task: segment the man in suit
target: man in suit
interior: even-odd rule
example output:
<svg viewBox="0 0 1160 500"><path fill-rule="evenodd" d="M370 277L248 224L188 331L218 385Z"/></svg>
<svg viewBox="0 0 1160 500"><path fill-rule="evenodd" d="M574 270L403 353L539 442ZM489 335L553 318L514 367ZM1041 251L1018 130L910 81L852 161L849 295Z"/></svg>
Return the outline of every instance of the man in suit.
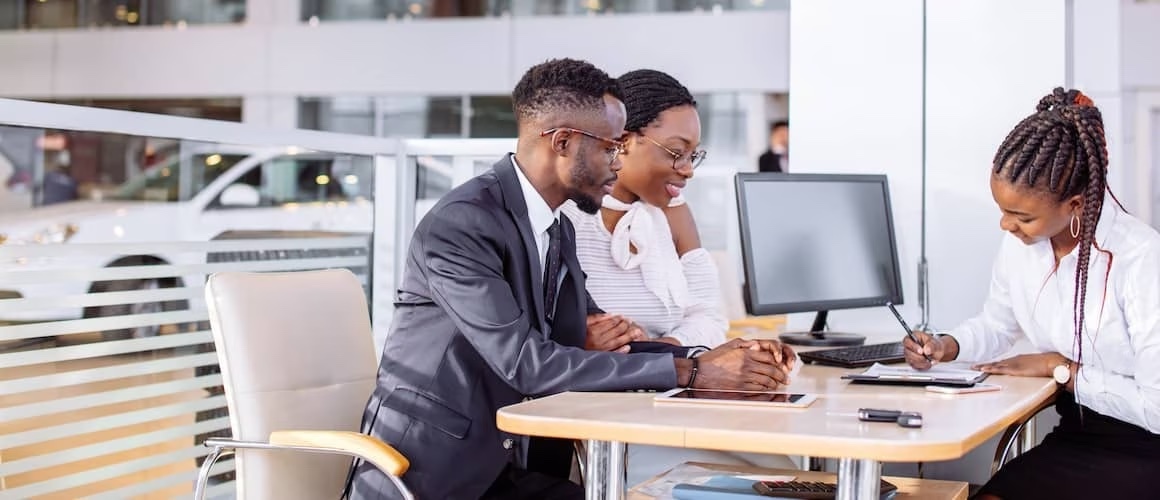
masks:
<svg viewBox="0 0 1160 500"><path fill-rule="evenodd" d="M789 130L788 121L781 120L773 123L770 130L770 148L759 157L759 172L788 172L788 150Z"/></svg>
<svg viewBox="0 0 1160 500"><path fill-rule="evenodd" d="M581 499L584 490L562 476L536 471L534 442L499 430L494 419L498 409L528 398L568 391L664 390L679 386L732 389L769 389L786 383L794 354L775 342L736 341L691 359L671 352L617 353L584 350L587 314L598 311L585 290L585 279L575 255L573 225L556 210L569 198L585 211L596 213L618 170L625 114L614 79L586 62L561 58L535 66L525 74L512 93L519 131L517 152L499 161L493 168L446 194L417 225L411 243L391 329L384 348L377 385L364 416L371 434L393 445L412 462L403 480L419 498L471 498ZM384 475L366 463L354 469L351 499L398 498Z"/></svg>

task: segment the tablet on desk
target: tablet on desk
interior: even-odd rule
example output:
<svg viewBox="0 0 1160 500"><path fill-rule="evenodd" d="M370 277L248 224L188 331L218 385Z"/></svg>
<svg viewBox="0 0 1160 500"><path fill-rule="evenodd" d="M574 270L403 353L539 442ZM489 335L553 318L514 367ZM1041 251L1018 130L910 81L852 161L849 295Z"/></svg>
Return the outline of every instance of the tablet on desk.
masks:
<svg viewBox="0 0 1160 500"><path fill-rule="evenodd" d="M779 407L806 408L816 400L816 395L811 394L768 391L744 391L693 389L677 388L658 395L653 400L658 403L670 403L745 406L756 407Z"/></svg>
<svg viewBox="0 0 1160 500"><path fill-rule="evenodd" d="M843 379L861 383L932 386L967 387L973 386L987 378L987 373L957 366L953 364L944 364L936 365L928 370L916 370L908 366L896 367L875 364L862 373L842 375Z"/></svg>

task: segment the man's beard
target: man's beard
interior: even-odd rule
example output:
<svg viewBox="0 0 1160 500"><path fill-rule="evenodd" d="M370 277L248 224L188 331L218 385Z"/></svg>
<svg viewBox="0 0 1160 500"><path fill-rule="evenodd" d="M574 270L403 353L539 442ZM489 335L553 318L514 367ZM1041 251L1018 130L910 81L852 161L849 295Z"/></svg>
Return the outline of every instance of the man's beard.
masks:
<svg viewBox="0 0 1160 500"><path fill-rule="evenodd" d="M575 202L578 209L589 214L595 214L601 209L601 202L595 199L589 195L575 188L569 188L568 193L568 198Z"/></svg>
<svg viewBox="0 0 1160 500"><path fill-rule="evenodd" d="M590 156L587 151L581 151L577 162L570 171L571 183L566 192L567 198L575 202L578 209L589 214L595 214L601 209L601 198L595 198L586 191L590 188L594 191L603 185L593 177L591 169L587 168Z"/></svg>

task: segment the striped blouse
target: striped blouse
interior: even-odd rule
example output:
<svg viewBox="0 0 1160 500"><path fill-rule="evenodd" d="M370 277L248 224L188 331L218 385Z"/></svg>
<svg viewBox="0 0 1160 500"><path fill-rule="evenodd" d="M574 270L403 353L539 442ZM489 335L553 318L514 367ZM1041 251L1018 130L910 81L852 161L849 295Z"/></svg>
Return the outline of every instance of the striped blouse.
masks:
<svg viewBox="0 0 1160 500"><path fill-rule="evenodd" d="M582 268L587 275L587 288L594 301L606 312L625 316L645 329L652 338L667 337L676 338L683 345L699 345L714 347L725 342L725 335L728 325L721 306L719 279L714 261L708 251L702 248L691 250L679 258L680 271L686 280L688 297L685 307L681 307L649 290L640 267L625 269L618 265L611 256L612 236L601 219L601 215L583 213L570 201L561 206L562 213L572 221L576 231L577 253ZM676 254L667 220L663 216L652 218L657 227L658 241L649 245L666 245L670 255ZM646 257L662 258L663 252L650 252Z"/></svg>

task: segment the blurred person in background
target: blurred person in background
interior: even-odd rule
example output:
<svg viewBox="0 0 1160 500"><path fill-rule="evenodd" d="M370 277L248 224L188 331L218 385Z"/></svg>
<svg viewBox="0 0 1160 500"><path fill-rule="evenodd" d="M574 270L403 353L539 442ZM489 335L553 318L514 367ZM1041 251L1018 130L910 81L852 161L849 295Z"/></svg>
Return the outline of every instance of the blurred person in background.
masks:
<svg viewBox="0 0 1160 500"><path fill-rule="evenodd" d="M760 156L758 162L759 168L759 172L788 172L789 167L788 157L789 126L788 121L782 120L772 123L770 131L770 148Z"/></svg>

